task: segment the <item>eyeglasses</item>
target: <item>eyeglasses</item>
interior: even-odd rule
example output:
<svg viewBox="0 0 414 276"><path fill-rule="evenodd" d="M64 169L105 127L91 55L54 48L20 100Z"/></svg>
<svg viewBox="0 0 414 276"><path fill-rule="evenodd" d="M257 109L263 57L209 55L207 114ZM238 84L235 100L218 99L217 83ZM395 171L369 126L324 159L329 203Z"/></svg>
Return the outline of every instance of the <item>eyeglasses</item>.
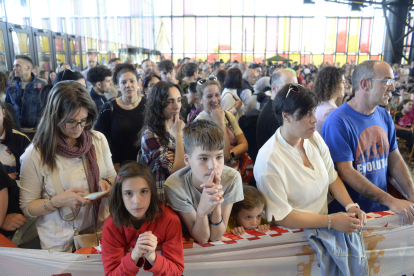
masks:
<svg viewBox="0 0 414 276"><path fill-rule="evenodd" d="M386 85L389 86L393 85L395 84L395 80L393 79L378 79L368 78L371 80L377 80L386 82Z"/></svg>
<svg viewBox="0 0 414 276"><path fill-rule="evenodd" d="M289 89L287 93L286 98L287 98L291 90L292 91L296 93L300 92L300 91L299 87L304 88L306 88L302 85L298 84L294 84L293 86L293 84L289 86Z"/></svg>
<svg viewBox="0 0 414 276"><path fill-rule="evenodd" d="M200 85L201 85L207 82L207 80L213 81L217 81L217 78L215 77L210 77L208 78L201 79L196 83Z"/></svg>
<svg viewBox="0 0 414 276"><path fill-rule="evenodd" d="M77 128L78 124L79 125L83 128L87 126L91 125L92 121L88 120L84 120L86 121L76 122L68 122L64 123L66 129L72 129Z"/></svg>

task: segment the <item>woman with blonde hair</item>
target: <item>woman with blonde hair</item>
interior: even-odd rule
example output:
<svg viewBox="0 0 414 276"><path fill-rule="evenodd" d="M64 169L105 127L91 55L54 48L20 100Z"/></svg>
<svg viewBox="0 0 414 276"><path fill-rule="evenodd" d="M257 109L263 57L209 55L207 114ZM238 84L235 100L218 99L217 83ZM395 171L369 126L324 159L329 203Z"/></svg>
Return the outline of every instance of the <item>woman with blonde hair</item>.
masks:
<svg viewBox="0 0 414 276"><path fill-rule="evenodd" d="M31 217L37 217L36 223L42 249L66 252L71 252L72 248L74 235L83 230L103 222L109 215L108 205L106 199L91 201L84 198L84 194L109 190L116 174L111 159L111 155L106 138L103 134L92 130L93 124L97 117L96 105L84 86L75 81L63 81L56 84L50 93L49 97L32 144L26 150L21 159L21 178L20 207L25 215Z"/></svg>

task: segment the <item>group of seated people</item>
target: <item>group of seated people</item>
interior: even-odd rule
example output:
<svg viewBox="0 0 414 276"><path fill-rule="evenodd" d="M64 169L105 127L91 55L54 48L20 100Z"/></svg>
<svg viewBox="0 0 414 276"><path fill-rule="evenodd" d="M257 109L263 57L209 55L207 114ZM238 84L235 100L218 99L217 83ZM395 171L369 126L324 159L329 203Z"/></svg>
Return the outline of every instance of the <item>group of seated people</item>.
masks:
<svg viewBox="0 0 414 276"><path fill-rule="evenodd" d="M41 249L73 253L74 238L84 233L95 233L96 229L102 229L102 258L106 275L136 275L141 268L156 275L182 275L184 268L183 233L202 243L221 240L226 231L242 236L248 228L266 232L270 225L293 228L322 228L351 235L358 232L367 222L365 213L390 209L401 215L407 224L414 221L414 186L409 172L398 150L394 125L388 112L378 105L387 105L394 83L391 67L382 61L366 61L355 67L352 76L354 98L337 108L334 100L344 94L345 79L339 68L331 67L322 69L314 87L319 93L297 83L297 76L289 70L280 70L270 77L271 95L266 104L271 108L273 119L265 118L274 130L259 148L253 171L257 188L247 185L242 170L249 145L238 123L240 100L236 89L229 84L242 74L228 70L227 91L214 76L197 80L195 87L199 112L191 122L184 124L183 110L191 101L191 96L184 98L183 88L174 81L159 81L153 84L145 98L138 93L140 80L134 67L128 64L119 64L114 68L113 79L120 89L120 96L102 105L98 113L97 105L84 85L74 80L57 82L49 92L32 142L23 134L14 130L4 106L0 114L1 138L0 158L4 168L0 168L0 217L1 233L8 237L25 224L28 218L35 218ZM395 198L387 193L387 170L400 186L407 200ZM85 195L100 191L109 191L108 195L95 200L88 200ZM229 94L234 102L227 110L222 109L222 101ZM328 206L328 193L336 199ZM9 151L12 160L7 160L4 153ZM171 74L160 69L161 76ZM6 168L16 166L11 174ZM156 253L158 244L162 254Z"/></svg>

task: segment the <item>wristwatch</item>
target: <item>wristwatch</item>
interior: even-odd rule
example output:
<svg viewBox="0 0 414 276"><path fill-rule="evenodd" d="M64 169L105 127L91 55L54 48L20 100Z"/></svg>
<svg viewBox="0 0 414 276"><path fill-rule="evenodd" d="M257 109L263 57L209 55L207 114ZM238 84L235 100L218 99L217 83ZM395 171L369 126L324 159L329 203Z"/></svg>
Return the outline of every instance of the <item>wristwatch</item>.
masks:
<svg viewBox="0 0 414 276"><path fill-rule="evenodd" d="M235 156L234 152L230 151L230 153L233 160L235 157Z"/></svg>

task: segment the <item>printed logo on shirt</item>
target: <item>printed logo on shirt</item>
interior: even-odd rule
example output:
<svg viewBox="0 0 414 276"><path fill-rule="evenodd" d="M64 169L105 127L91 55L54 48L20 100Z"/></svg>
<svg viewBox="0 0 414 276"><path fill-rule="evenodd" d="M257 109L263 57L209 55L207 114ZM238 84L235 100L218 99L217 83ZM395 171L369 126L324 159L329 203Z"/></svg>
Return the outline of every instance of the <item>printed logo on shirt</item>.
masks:
<svg viewBox="0 0 414 276"><path fill-rule="evenodd" d="M384 129L379 126L371 126L364 130L359 137L357 149L356 151L355 162L356 169L362 174L364 175L377 173L386 170L388 165L389 145L388 137Z"/></svg>
<svg viewBox="0 0 414 276"><path fill-rule="evenodd" d="M10 83L9 82L9 87L13 87L17 84L14 82Z"/></svg>

